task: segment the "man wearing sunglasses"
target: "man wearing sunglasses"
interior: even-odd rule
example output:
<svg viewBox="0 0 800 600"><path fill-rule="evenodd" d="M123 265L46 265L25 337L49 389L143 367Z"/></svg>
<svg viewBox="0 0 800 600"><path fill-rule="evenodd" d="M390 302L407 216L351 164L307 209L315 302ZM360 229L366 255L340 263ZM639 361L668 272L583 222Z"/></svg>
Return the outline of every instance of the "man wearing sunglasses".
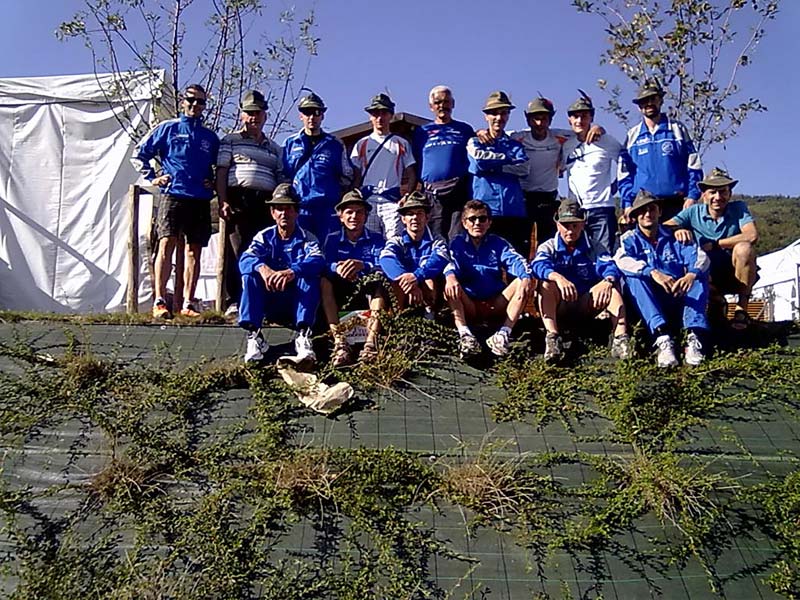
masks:
<svg viewBox="0 0 800 600"><path fill-rule="evenodd" d="M291 179L300 199L299 225L312 233L320 240L325 240L327 234L338 229L338 220L334 208L341 197L343 190L351 186L353 175L353 170L345 148L341 141L334 136L323 131L322 125L327 109L322 99L312 91L299 101L298 107L302 130L288 138L284 143L282 157L284 174Z"/></svg>
<svg viewBox="0 0 800 600"><path fill-rule="evenodd" d="M202 116L206 103L206 91L197 83L186 88L181 104L182 113L179 118L166 121L157 126L137 145L132 162L139 172L154 185L159 187L162 195L157 217L156 230L159 241L155 264L155 301L152 313L155 319L171 318L171 312L166 302L166 285L172 269L171 260L179 234L186 237L183 304L180 314L189 317L200 316L192 303L200 271L200 253L211 237L210 201L213 196L213 179L220 141L215 133L202 125ZM151 163L154 158L160 164L157 171Z"/></svg>
<svg viewBox="0 0 800 600"><path fill-rule="evenodd" d="M460 352L463 359L481 352L480 344L468 325L481 322L503 322L502 326L485 341L493 355L502 356L508 353L511 333L525 305L528 295L532 292L531 271L525 259L504 238L488 233L492 223L490 207L482 201L472 199L466 203L462 213L461 221L464 231L450 242L451 261L445 270L445 286L444 295L451 308L460 339ZM504 272L515 278L507 285L503 279Z"/></svg>

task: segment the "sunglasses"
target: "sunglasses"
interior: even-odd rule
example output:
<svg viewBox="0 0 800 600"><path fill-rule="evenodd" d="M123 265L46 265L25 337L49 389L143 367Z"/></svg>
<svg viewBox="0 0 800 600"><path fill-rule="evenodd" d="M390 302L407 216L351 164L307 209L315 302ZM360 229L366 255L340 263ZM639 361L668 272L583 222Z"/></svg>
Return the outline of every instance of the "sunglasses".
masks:
<svg viewBox="0 0 800 600"><path fill-rule="evenodd" d="M188 104L191 105L196 104L201 105L201 106L206 104L206 99L194 97L184 97L184 101Z"/></svg>
<svg viewBox="0 0 800 600"><path fill-rule="evenodd" d="M301 109L300 111L303 115L308 116L321 116L324 114L324 110L320 109Z"/></svg>
<svg viewBox="0 0 800 600"><path fill-rule="evenodd" d="M466 220L471 223L484 223L488 221L488 216L486 215L473 215L466 217Z"/></svg>

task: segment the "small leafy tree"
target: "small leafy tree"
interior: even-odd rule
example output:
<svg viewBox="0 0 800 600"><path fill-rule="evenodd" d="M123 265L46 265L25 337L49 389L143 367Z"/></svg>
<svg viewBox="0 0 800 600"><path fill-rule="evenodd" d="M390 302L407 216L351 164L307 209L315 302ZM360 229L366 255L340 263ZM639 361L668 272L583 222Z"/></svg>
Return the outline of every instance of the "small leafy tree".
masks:
<svg viewBox="0 0 800 600"><path fill-rule="evenodd" d="M573 6L580 12L598 16L605 20L610 47L602 54L601 64L615 65L629 80L638 85L649 79L656 79L664 87L671 114L687 125L701 155L710 145L722 143L735 136L739 127L751 113L765 111L766 107L755 96L743 97L737 81L741 69L750 65L754 51L765 34L767 23L777 16L780 0L572 0ZM630 102L622 97L620 85L610 86L601 78L599 86L611 94L606 108L624 123L630 123Z"/></svg>
<svg viewBox="0 0 800 600"><path fill-rule="evenodd" d="M255 88L264 92L270 107L270 121L266 127L272 136L287 127L287 117L303 87L311 58L317 54L319 39L313 36L315 21L313 10L299 20L292 8L278 14L275 30L267 30L266 6L262 0L83 0L84 7L69 20L61 23L55 33L59 40L81 39L90 52L95 74L104 71L113 74L114 85L105 91L109 100L130 100L134 79L131 71L150 72L153 86L159 83L158 72L164 70L168 75L167 90L158 90L173 111L178 112L180 92L184 86L194 82L201 83L208 91L212 104L206 114L206 121L214 130L235 124L239 97L244 89ZM132 127L132 114L121 114L120 123L128 134L136 140L146 131ZM130 111L136 111L136 103L126 103Z"/></svg>

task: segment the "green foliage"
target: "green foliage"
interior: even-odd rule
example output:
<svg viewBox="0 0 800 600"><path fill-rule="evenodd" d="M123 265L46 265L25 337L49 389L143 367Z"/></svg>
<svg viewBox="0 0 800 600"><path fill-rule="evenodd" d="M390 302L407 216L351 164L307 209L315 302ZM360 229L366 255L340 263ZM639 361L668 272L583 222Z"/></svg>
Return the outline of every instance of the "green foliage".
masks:
<svg viewBox="0 0 800 600"><path fill-rule="evenodd" d="M660 3L643 0L572 0L573 6L580 12L595 15L602 19L610 46L602 55L601 63L616 66L624 77L639 85L650 79L657 79L666 90L671 113L687 125L700 154L711 145L721 143L735 136L739 127L750 114L767 110L755 96L742 96L736 82L739 70L751 65L755 49L766 33L766 25L778 15L779 0L670 0ZM631 105L626 91L617 86L609 88L606 80L599 80L600 87L609 91L610 97L607 108L624 123L628 123Z"/></svg>
<svg viewBox="0 0 800 600"><path fill-rule="evenodd" d="M759 234L759 241L757 247L759 255L766 254L782 248L800 238L800 198L763 196L751 197L743 196L737 198L745 201L756 221Z"/></svg>

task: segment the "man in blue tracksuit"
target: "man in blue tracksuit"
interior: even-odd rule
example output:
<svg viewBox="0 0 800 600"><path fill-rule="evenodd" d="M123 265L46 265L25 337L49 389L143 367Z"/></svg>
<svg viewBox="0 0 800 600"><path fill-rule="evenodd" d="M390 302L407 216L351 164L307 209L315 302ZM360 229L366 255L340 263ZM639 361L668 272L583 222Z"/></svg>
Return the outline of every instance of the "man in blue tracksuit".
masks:
<svg viewBox="0 0 800 600"><path fill-rule="evenodd" d="M564 199L560 203L555 216L557 230L556 235L539 246L531 265L534 276L540 281L538 297L540 312L546 332L544 358L548 361L555 361L564 356L558 318L573 311L579 317L594 316L606 309L610 315L613 335L611 353L613 357L624 359L629 356L629 340L626 329L626 318L625 307L619 287L620 273L609 255L592 247L584 230L586 217L585 212L575 200Z"/></svg>
<svg viewBox="0 0 800 600"><path fill-rule="evenodd" d="M436 296L436 284L435 279L441 276L450 259L446 243L441 237L432 235L427 226L431 210L431 205L425 193L414 191L401 198L398 208L405 230L402 234L388 240L380 255L380 268L393 283L394 292L402 309L407 305L425 307L425 318L433 320L434 316L433 309Z"/></svg>
<svg viewBox="0 0 800 600"><path fill-rule="evenodd" d="M353 170L345 148L340 140L321 129L327 107L318 95L311 93L300 100L298 107L303 128L300 132L288 137L284 143L282 157L284 174L291 179L300 199L299 225L322 240L331 232L338 229L338 222L334 208L341 197L342 188L352 185Z"/></svg>
<svg viewBox="0 0 800 600"><path fill-rule="evenodd" d="M171 260L179 235L185 235L186 241L182 315L189 317L200 316L192 303L200 272L200 255L203 247L207 245L211 235L210 201L213 196L214 168L220 144L218 136L202 125L202 115L206 102L206 92L199 84L191 84L185 91L181 103L182 113L179 118L166 121L155 127L137 146L132 161L136 169L154 185L159 187L162 195L157 217L156 228L159 243L154 265L155 275L155 302L153 308L153 317L158 319L171 318L171 312L166 303L167 283L172 269ZM150 164L156 158L160 165L159 173Z"/></svg>
<svg viewBox="0 0 800 600"><path fill-rule="evenodd" d="M450 244L451 262L444 271L446 280L444 295L451 308L460 339L460 351L463 358L480 353L480 346L468 323L483 320L503 320L503 326L485 341L494 355L502 356L508 353L511 333L532 290L530 268L525 259L504 239L488 232L491 226L491 210L483 201L469 200L464 207L461 220L464 232L453 239ZM503 281L503 272L514 278L508 285Z"/></svg>
<svg viewBox="0 0 800 600"><path fill-rule="evenodd" d="M710 263L706 254L696 243L680 243L669 230L659 225L661 213L659 198L645 190L640 190L631 208L630 214L636 220L637 226L623 235L614 260L624 276L627 287L651 333L655 338L658 366L672 367L678 364L668 326L672 312L682 311L682 325L688 332L685 359L687 365L699 365L704 358L701 336L709 328L706 313L709 292L708 271Z"/></svg>
<svg viewBox="0 0 800 600"><path fill-rule="evenodd" d="M630 207L639 189L646 189L661 200L663 221L670 219L682 209L695 204L701 195L697 184L703 177L700 160L687 128L681 123L671 119L661 111L665 92L657 83L647 82L640 88L633 102L638 105L644 120L628 131L620 168L619 187L621 206L624 210L623 220L629 222Z"/></svg>
<svg viewBox="0 0 800 600"><path fill-rule="evenodd" d="M520 182L520 177L526 175L528 157L521 143L510 138L505 131L513 105L505 92L496 91L489 96L483 108L488 127L487 134L490 140L483 144L478 137L471 138L467 144L467 152L469 160L469 172L473 174L473 184L472 191L473 199L481 200L490 207L493 217L493 232L508 240L517 251L526 256L529 234L520 225L527 215L524 197Z"/></svg>
<svg viewBox="0 0 800 600"><path fill-rule="evenodd" d="M261 333L262 321L266 318L273 322L289 323L298 333L294 343L299 360L315 360L309 333L320 301L320 276L325 267L325 260L316 238L312 234L297 226L299 199L290 184L283 183L275 188L272 199L266 203L276 224L258 233L239 261L243 289L239 315L239 326L248 332L245 362L260 361L269 347Z"/></svg>
<svg viewBox="0 0 800 600"><path fill-rule="evenodd" d="M370 310L367 320L367 333L364 346L358 357L361 362L374 360L378 352L377 340L380 312L386 308L385 296L380 282L374 280L359 287L359 280L379 270L379 256L386 242L381 235L366 228L367 215L373 207L364 197L359 189L347 192L335 208L341 224L340 231L329 234L323 247L327 265L321 284L323 310L334 339L332 365L338 367L353 363L352 351L346 338L339 326L339 310L358 296L358 300L365 296Z"/></svg>

